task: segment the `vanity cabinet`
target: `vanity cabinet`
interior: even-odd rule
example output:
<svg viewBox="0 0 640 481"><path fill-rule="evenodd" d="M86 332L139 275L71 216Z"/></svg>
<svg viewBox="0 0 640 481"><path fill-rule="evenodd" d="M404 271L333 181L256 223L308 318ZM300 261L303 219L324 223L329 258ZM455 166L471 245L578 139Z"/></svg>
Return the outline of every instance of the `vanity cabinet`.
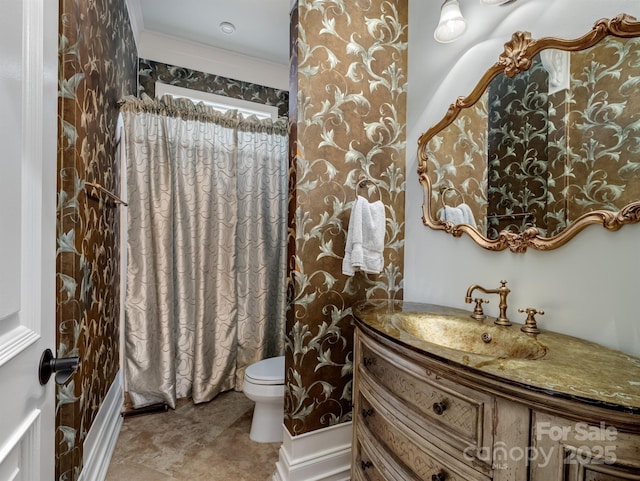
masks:
<svg viewBox="0 0 640 481"><path fill-rule="evenodd" d="M499 379L466 370L438 356L432 356L382 335L359 321L355 336L353 411L354 431L352 481L412 481L599 481L640 480L640 426L625 430L619 429L598 409L590 406L585 410L578 401L546 402L545 394L537 392L531 399L525 399L517 393L525 391L520 387L504 390ZM631 427L637 416L627 423L620 423L625 428ZM589 422L581 422L580 413L585 414Z"/></svg>
<svg viewBox="0 0 640 481"><path fill-rule="evenodd" d="M537 458L531 461L531 481L561 480L566 481L619 481L640 480L640 435L620 431L603 423L598 425L576 422L560 417L534 411L532 418L532 452L537 454Z"/></svg>

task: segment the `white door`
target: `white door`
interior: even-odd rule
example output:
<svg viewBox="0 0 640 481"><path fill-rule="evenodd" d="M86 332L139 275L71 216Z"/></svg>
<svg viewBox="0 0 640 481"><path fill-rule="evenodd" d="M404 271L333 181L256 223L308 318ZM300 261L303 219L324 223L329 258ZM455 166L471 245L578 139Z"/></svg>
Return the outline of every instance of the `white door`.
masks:
<svg viewBox="0 0 640 481"><path fill-rule="evenodd" d="M57 60L58 0L1 0L0 5L0 481L53 481L54 475L55 383L41 386L38 379L38 365L43 351L48 347L55 352L55 257L56 243L55 224L56 186Z"/></svg>

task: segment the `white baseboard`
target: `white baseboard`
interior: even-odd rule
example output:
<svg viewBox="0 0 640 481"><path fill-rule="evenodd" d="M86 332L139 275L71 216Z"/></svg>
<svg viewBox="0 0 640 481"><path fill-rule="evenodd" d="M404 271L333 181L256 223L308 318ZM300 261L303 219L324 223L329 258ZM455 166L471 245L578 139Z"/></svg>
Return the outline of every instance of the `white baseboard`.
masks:
<svg viewBox="0 0 640 481"><path fill-rule="evenodd" d="M273 476L273 481L350 481L352 428L352 423L348 422L296 436L292 436L284 426L283 442L279 452L279 460L276 464L276 471Z"/></svg>
<svg viewBox="0 0 640 481"><path fill-rule="evenodd" d="M114 380L85 439L83 447L83 468L77 481L104 481L112 454L122 425L123 419L121 415L123 404L123 387L122 372L119 371Z"/></svg>

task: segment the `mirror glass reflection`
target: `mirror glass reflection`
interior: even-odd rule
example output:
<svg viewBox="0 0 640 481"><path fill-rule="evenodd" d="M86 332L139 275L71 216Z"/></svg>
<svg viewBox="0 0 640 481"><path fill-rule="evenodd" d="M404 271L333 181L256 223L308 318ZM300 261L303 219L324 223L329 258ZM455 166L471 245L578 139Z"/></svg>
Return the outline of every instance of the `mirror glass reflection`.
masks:
<svg viewBox="0 0 640 481"><path fill-rule="evenodd" d="M640 199L640 38L621 38L609 35L588 48L571 52L555 48L544 49L532 57L530 68L511 77L499 72L478 95L477 101L460 111L445 127L431 135L421 147L430 186L429 213L434 221L468 224L489 241L497 239L503 231L521 233L533 227L539 237L550 238L558 235L586 214L601 210L617 212Z"/></svg>

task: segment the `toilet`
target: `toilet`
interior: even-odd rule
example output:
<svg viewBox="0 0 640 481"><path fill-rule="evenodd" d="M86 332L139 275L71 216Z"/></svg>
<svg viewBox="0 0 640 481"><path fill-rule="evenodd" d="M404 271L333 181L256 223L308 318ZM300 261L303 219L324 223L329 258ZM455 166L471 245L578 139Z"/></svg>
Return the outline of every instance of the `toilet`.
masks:
<svg viewBox="0 0 640 481"><path fill-rule="evenodd" d="M284 396L284 385L285 365L284 356L279 356L262 360L251 365L245 371L243 387L243 391L247 398L255 402L253 417L250 433L250 439L257 442L281 442L283 438Z"/></svg>

